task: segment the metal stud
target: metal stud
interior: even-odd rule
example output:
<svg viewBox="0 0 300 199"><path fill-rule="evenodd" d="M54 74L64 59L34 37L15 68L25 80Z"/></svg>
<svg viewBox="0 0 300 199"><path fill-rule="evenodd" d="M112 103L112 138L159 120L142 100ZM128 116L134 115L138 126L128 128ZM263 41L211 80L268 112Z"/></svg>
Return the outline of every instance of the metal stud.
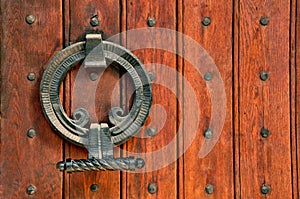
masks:
<svg viewBox="0 0 300 199"><path fill-rule="evenodd" d="M33 24L35 22L36 18L34 15L30 14L26 16L25 19L28 25L29 24Z"/></svg>
<svg viewBox="0 0 300 199"><path fill-rule="evenodd" d="M140 169L144 167L145 163L145 161L143 159L139 158L137 158L136 161L136 167Z"/></svg>
<svg viewBox="0 0 300 199"><path fill-rule="evenodd" d="M205 81L211 81L213 77L212 73L208 72L206 73L205 73L204 77Z"/></svg>
<svg viewBox="0 0 300 199"><path fill-rule="evenodd" d="M206 129L204 133L204 137L207 139L211 139L213 136L213 131L209 128L207 129Z"/></svg>
<svg viewBox="0 0 300 199"><path fill-rule="evenodd" d="M260 78L262 81L266 81L269 77L269 73L266 71L264 71L260 73Z"/></svg>
<svg viewBox="0 0 300 199"><path fill-rule="evenodd" d="M212 194L214 191L214 186L210 184L207 184L205 188L206 193L208 194Z"/></svg>
<svg viewBox="0 0 300 199"><path fill-rule="evenodd" d="M261 133L260 133L263 138L267 138L268 137L270 132L269 131L268 129L262 128L261 131Z"/></svg>
<svg viewBox="0 0 300 199"><path fill-rule="evenodd" d="M27 188L27 193L28 195L32 195L36 193L36 187L33 185L29 185Z"/></svg>
<svg viewBox="0 0 300 199"><path fill-rule="evenodd" d="M36 78L36 73L32 72L30 72L29 74L28 72L27 79L30 81L34 81Z"/></svg>
<svg viewBox="0 0 300 199"><path fill-rule="evenodd" d="M94 16L90 18L90 25L94 27L99 26L100 26L100 22L98 16L99 15L94 15Z"/></svg>
<svg viewBox="0 0 300 199"><path fill-rule="evenodd" d="M264 194L268 194L271 190L270 186L264 184L261 188L261 193Z"/></svg>
<svg viewBox="0 0 300 199"><path fill-rule="evenodd" d="M153 72L149 72L148 74L151 81L153 81L155 78L155 73Z"/></svg>
<svg viewBox="0 0 300 199"><path fill-rule="evenodd" d="M30 128L27 132L27 136L30 138L34 138L36 135L36 130L32 128Z"/></svg>
<svg viewBox="0 0 300 199"><path fill-rule="evenodd" d="M149 17L147 21L147 23L149 27L153 27L156 23L156 22L155 18L151 17Z"/></svg>
<svg viewBox="0 0 300 199"><path fill-rule="evenodd" d="M149 183L148 188L148 192L151 194L153 194L157 192L157 184L155 183Z"/></svg>
<svg viewBox="0 0 300 199"><path fill-rule="evenodd" d="M266 16L262 16L260 19L260 23L263 27L264 26L268 25L269 21L268 17Z"/></svg>
<svg viewBox="0 0 300 199"><path fill-rule="evenodd" d="M155 129L153 128L148 128L147 132L148 134L148 136L152 137L156 135L157 133Z"/></svg>
<svg viewBox="0 0 300 199"><path fill-rule="evenodd" d="M90 190L93 192L97 192L99 188L100 187L96 184L92 184L90 187Z"/></svg>
<svg viewBox="0 0 300 199"><path fill-rule="evenodd" d="M209 26L211 24L211 20L210 17L204 17L202 20L202 24L205 26Z"/></svg>
<svg viewBox="0 0 300 199"><path fill-rule="evenodd" d="M91 72L89 76L92 81L96 81L98 78L98 74L95 72Z"/></svg>

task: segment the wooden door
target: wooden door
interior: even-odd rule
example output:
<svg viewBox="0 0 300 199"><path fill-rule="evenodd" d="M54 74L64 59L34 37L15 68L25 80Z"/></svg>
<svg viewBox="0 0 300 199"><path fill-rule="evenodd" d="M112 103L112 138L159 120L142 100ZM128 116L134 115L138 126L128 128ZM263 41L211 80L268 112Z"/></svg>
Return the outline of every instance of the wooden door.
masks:
<svg viewBox="0 0 300 199"><path fill-rule="evenodd" d="M300 117L299 113L300 99L299 81L300 71L300 4L298 0L285 1L207 0L148 1L118 0L43 0L1 0L1 102L1 130L0 141L1 163L0 198L180 198L275 198L299 198L299 133ZM56 163L67 158L87 159L87 150L74 145L63 139L53 131L43 115L40 100L40 84L43 73L52 57L63 48L85 39L86 33L101 33L104 40L117 39L122 46L129 49L142 61L146 69L155 76L152 83L153 95L152 108L148 119L137 135L124 144L115 148L115 156L128 156L131 152L145 154L146 164L152 168L146 172L128 172L112 171L73 173L61 172L56 169ZM111 67L107 68L99 84L94 98L74 94L73 90L79 67L78 65L67 76L61 88L61 100L67 113L71 115L83 99L95 101L95 108L98 122L108 122L108 113L114 104L129 111L132 101L132 83L121 71ZM150 27L154 36L129 37L131 30L140 31ZM133 46L142 42L151 48L139 48ZM159 163L163 159L173 160L164 165ZM89 90L88 86L82 85L82 89ZM202 47L196 49L192 44ZM216 125L222 122L221 128ZM168 145L168 150L163 150Z"/></svg>

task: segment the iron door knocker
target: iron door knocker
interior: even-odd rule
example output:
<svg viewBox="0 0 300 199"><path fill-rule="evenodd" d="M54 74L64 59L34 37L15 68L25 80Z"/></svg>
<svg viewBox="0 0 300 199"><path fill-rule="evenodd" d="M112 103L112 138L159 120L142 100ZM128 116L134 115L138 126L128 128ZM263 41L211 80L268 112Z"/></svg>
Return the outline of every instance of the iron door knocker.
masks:
<svg viewBox="0 0 300 199"><path fill-rule="evenodd" d="M60 51L50 62L45 71L41 81L40 94L41 103L44 114L54 130L64 138L75 144L88 149L88 159L74 160L69 159L65 162L57 162L57 168L62 171L65 170L69 172L109 170L133 170L144 167L144 160L139 158L130 157L122 158L115 158L113 152L113 147L126 141L138 132L146 120L152 103L152 96L151 81L142 63L128 50L121 46L108 41L102 41L100 34L86 34L86 41L76 43ZM69 70L82 60L83 66L91 72L97 72L97 69L107 67L107 60L115 62L126 70L131 75L135 90L135 94L132 108L126 116L119 116L118 113L124 111L118 107L112 108L109 114L109 120L112 125L110 128L107 123L93 123L88 127L86 127L90 120L88 110L81 108L74 111L73 118L69 118L65 112L61 103L59 95L60 86Z"/></svg>

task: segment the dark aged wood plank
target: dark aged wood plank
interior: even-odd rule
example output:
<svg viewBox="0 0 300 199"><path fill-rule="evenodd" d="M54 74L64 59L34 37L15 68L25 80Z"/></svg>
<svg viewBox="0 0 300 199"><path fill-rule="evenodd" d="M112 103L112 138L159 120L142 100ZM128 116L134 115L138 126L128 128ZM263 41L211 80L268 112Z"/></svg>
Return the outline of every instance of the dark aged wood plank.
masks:
<svg viewBox="0 0 300 199"><path fill-rule="evenodd" d="M54 134L42 113L39 97L39 91L40 81L44 70L49 60L62 46L62 2L57 0L24 2L24 1L3 1L1 3L2 32L1 45L1 158L1 173L0 198L27 198L26 188L31 184L36 185L37 191L31 198L62 198L62 174L56 170L55 165L62 157L62 141L60 137ZM26 14L32 14L36 16L36 22L29 26L25 21ZM36 128L37 134L33 139L27 138L27 130L30 128ZM36 80L31 82L26 79L29 72L36 72Z"/></svg>
<svg viewBox="0 0 300 199"><path fill-rule="evenodd" d="M104 32L104 39L120 32L120 12L119 1L73 1L73 0L65 5L70 9L65 11L65 24L69 27L65 27L65 38L72 43L79 41L84 40L84 35L88 32ZM120 198L120 172L116 171L114 172L103 172L77 173L65 176L66 182L70 184L65 184L65 198ZM93 117L93 122L107 122L108 111L111 109L112 91L117 84L119 77L119 72L112 68L108 68L99 83L99 85L96 91L96 95L86 95L72 91L76 77L77 70L74 70L69 78L68 89L66 89L66 99L72 100L68 104L71 108L71 114L77 107L86 106L91 115L96 111L97 118ZM70 157L74 158L87 158L87 150L70 144L66 144L66 158ZM90 24L90 18L97 13L100 21L100 27L92 27ZM92 184L97 184L99 188L98 192L91 192L90 187ZM81 87L86 94L91 90L89 85L81 85ZM91 100L95 101L95 105L88 104ZM82 80L88 81L88 77L84 76ZM118 99L115 99L114 103L119 103ZM86 103L82 105L82 99ZM118 151L116 151L116 156L118 156ZM118 97L119 93L115 93Z"/></svg>
<svg viewBox="0 0 300 199"><path fill-rule="evenodd" d="M199 117L199 124L196 136L192 144L184 155L184 186L185 198L234 198L233 143L232 90L232 52L233 48L232 43L232 11L233 13L232 0L225 3L221 3L217 1L183 1L183 30L185 34L191 37L201 45L210 55L214 60L221 75L224 83L226 94L226 118L220 138L211 152L203 158L199 158L199 153L204 141L203 131L209 127L211 116L212 104L209 102L211 97L208 92L206 84L203 78L204 74L201 77L194 68L199 66L194 66L185 61L183 70L184 76L191 85L197 97L198 103L193 106L199 106L199 115L193 114L194 109L189 98L184 97L184 107L183 114L186 119L184 121L184 134L185 146L193 133L193 128L189 125L189 121L196 121L195 117ZM205 192L205 188L208 183L214 186L214 191L210 196ZM210 17L212 23L208 26L204 26L201 22L204 17ZM187 48L185 54L195 55L197 50ZM186 83L183 87L183 96L191 93L187 90L188 86Z"/></svg>
<svg viewBox="0 0 300 199"><path fill-rule="evenodd" d="M147 153L157 151L162 155L161 149L168 144L171 140L175 139L176 131L176 95L162 85L155 84L159 82L169 83L172 88L176 89L176 75L166 71L164 66L146 66L146 69L155 73L155 79L153 85L153 105L159 105L165 110L166 116L166 122L163 121L163 115L153 106L149 116L150 118L138 135L145 138L135 138L128 141L126 150L130 151L140 153L143 158L143 153ZM156 158L148 154L146 160L146 168L151 172L143 173L128 173L127 176L126 198L176 198L177 192L176 188L177 184L176 179L176 144L172 146L172 151L164 156L168 156L173 158L175 162L166 166L166 167L156 171L152 171L153 166L165 160ZM127 29L131 29L147 27L147 21L148 17L154 17L156 20L156 25L153 27L161 27L176 30L176 1L169 2L161 1L135 1L129 0L127 3ZM176 69L176 55L162 51L156 50L143 49L134 51L134 52L139 59L145 64L158 63ZM159 123L163 126L162 130L158 130L157 135L151 138L147 136L147 128L158 128ZM151 41L155 46L159 42L166 42L175 45L176 39L167 37L165 41L161 38L157 37ZM148 183L156 183L158 188L157 192L153 194L148 193ZM126 41L129 45L147 38L146 34L145 37L138 38L134 41Z"/></svg>
<svg viewBox="0 0 300 199"><path fill-rule="evenodd" d="M268 198L292 198L292 192L291 165L290 120L289 65L289 36L290 6L289 1L270 1L266 2L256 1L241 1L239 7L240 13L239 48L239 62L240 112L240 160L241 198L265 198L261 193L261 186L265 183L271 187L271 191L268 195ZM268 138L261 138L260 133L262 126L270 130L270 134ZM260 18L265 15L268 16L270 21L267 26L260 25ZM265 81L260 81L260 73L263 71L269 71L269 78Z"/></svg>

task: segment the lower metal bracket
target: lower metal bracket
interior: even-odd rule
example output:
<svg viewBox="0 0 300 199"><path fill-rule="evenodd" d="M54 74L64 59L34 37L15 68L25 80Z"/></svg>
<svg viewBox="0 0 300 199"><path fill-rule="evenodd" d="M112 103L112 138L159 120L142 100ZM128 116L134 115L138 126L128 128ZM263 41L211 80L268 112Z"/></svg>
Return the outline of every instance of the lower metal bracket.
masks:
<svg viewBox="0 0 300 199"><path fill-rule="evenodd" d="M61 162L57 163L57 168L61 171L65 170L68 172L77 172L89 171L112 170L134 170L137 168L142 168L145 164L143 159L131 157L123 158L114 158L113 147L113 143L112 143L108 125L105 123L100 124L92 123L88 133L88 140L89 140L87 148L88 148L88 159L73 160L69 159L65 162Z"/></svg>

